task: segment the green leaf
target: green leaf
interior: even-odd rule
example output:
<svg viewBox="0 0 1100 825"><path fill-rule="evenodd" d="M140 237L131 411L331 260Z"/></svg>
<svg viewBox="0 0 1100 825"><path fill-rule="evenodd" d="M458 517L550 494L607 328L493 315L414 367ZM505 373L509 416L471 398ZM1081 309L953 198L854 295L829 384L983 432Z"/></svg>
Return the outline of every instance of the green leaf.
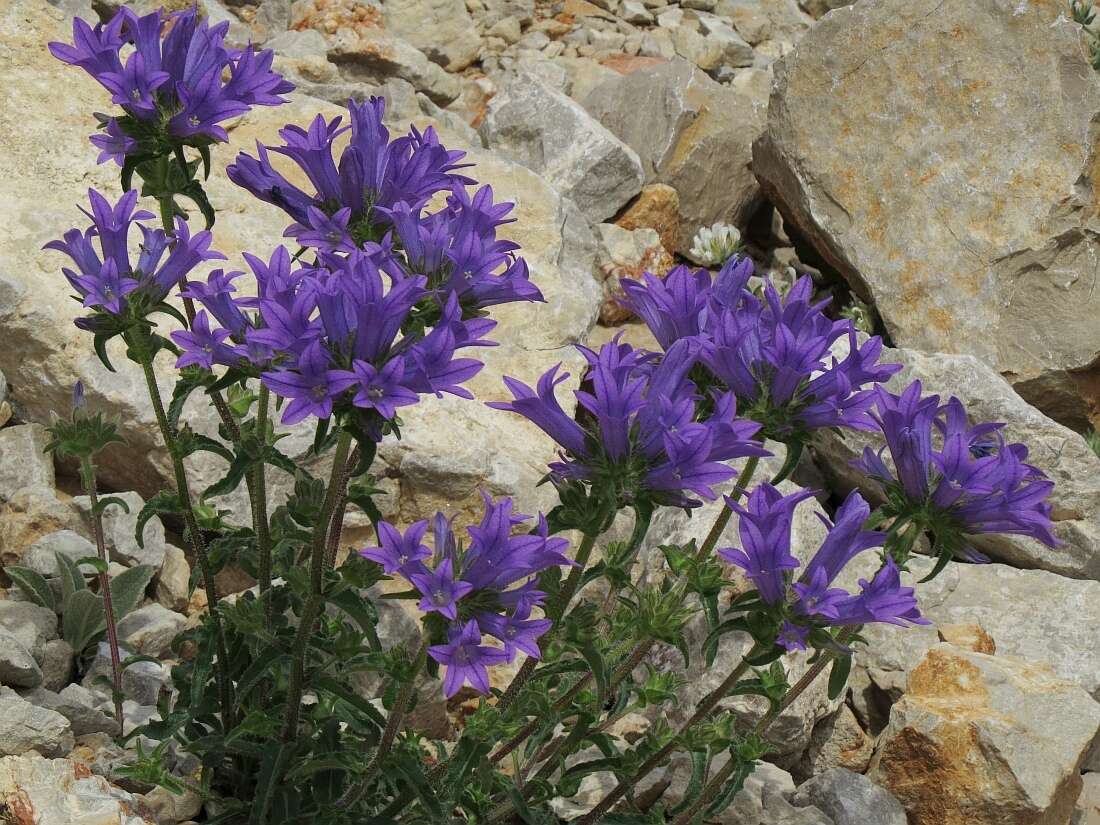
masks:
<svg viewBox="0 0 1100 825"><path fill-rule="evenodd" d="M385 727L386 720L372 703L347 688L334 678L327 675L319 675L313 679L314 686L318 689L327 691L335 696L351 705L368 717L381 729Z"/></svg>
<svg viewBox="0 0 1100 825"><path fill-rule="evenodd" d="M72 593L64 600L62 623L62 632L65 639L79 656L106 628L106 624L102 599L86 588Z"/></svg>
<svg viewBox="0 0 1100 825"><path fill-rule="evenodd" d="M788 478L793 472L798 464L804 449L804 443L800 440L795 440L786 444L786 453L784 463L778 472L769 483L773 486Z"/></svg>
<svg viewBox="0 0 1100 825"><path fill-rule="evenodd" d="M110 583L112 605L116 620L120 620L140 603L147 587L156 571L152 565L138 565L124 571L112 579Z"/></svg>
<svg viewBox="0 0 1100 825"><path fill-rule="evenodd" d="M85 556L87 557L82 557L77 561L77 565L87 565L91 566L99 573L107 573L109 566L107 562L97 556Z"/></svg>
<svg viewBox="0 0 1100 825"><path fill-rule="evenodd" d="M79 591L86 589L87 585L83 576L76 562L62 553L55 551L55 556L61 581L62 605L65 606L70 596Z"/></svg>
<svg viewBox="0 0 1100 825"><path fill-rule="evenodd" d="M127 515L130 512L128 503L122 498L118 496L109 496L98 499L94 512L98 514L103 513L108 506L115 505L121 508Z"/></svg>
<svg viewBox="0 0 1100 825"><path fill-rule="evenodd" d="M53 591L45 577L30 568L15 565L5 567L4 571L9 577L32 602L46 608L56 611L57 605Z"/></svg>
<svg viewBox="0 0 1100 825"><path fill-rule="evenodd" d="M707 666L711 666L716 657L721 636L734 631L750 632L747 621L742 617L738 617L722 622L709 633L702 646Z"/></svg>
<svg viewBox="0 0 1100 825"><path fill-rule="evenodd" d="M599 652L590 640L582 644L575 644L576 649L583 656L591 671L596 682L600 705L605 701L609 688L609 683L604 661Z"/></svg>
<svg viewBox="0 0 1100 825"><path fill-rule="evenodd" d="M848 655L838 657L834 661L830 673L828 685L828 698L832 700L836 699L841 693L846 685L851 668L852 662L852 657Z"/></svg>
<svg viewBox="0 0 1100 825"><path fill-rule="evenodd" d="M224 477L204 490L201 497L204 501L214 497L226 495L234 491L244 479L255 460L249 456L243 453L234 457Z"/></svg>
<svg viewBox="0 0 1100 825"><path fill-rule="evenodd" d="M692 765L692 772L687 785L683 793L681 803L668 812L673 815L678 814L697 799L704 786L708 767L710 762L708 750L695 750L690 753Z"/></svg>
<svg viewBox="0 0 1100 825"><path fill-rule="evenodd" d="M284 766L294 750L294 745L287 743L276 743L265 749L256 783L249 821L249 825L265 825L272 800L282 777Z"/></svg>
<svg viewBox="0 0 1100 825"><path fill-rule="evenodd" d="M184 457L202 451L209 452L223 458L231 464L236 458L233 452L221 443L205 435L191 432L184 438L180 439L182 443L182 452Z"/></svg>
<svg viewBox="0 0 1100 825"><path fill-rule="evenodd" d="M146 501L137 517L135 527L135 538L139 547L144 548L144 528L150 519L155 515L178 514L184 512L179 497L174 493L163 489Z"/></svg>
<svg viewBox="0 0 1100 825"><path fill-rule="evenodd" d="M109 359L106 349L106 343L111 336L105 333L95 333L93 337L93 348L101 362L108 371L114 373L116 371Z"/></svg>

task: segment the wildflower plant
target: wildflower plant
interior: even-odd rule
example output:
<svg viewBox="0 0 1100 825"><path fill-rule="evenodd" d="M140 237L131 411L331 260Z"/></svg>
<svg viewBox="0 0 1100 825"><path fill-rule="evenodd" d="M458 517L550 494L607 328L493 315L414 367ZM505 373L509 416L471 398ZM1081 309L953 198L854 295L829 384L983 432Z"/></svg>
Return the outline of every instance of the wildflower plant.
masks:
<svg viewBox="0 0 1100 825"><path fill-rule="evenodd" d="M981 561L970 540L990 532L1024 534L1052 543L1048 482L1018 444L1005 444L998 425L970 423L961 403L924 395L918 383L896 397L882 386L898 366L881 363L882 342L833 317L805 278L783 296L736 251L736 234L720 227L702 240L718 273L685 267L624 285L624 299L652 330L660 350L642 351L617 338L596 350L580 346L581 368L574 378L550 365L534 383L508 376L498 394L476 400L468 388L496 334L495 307L544 300L515 243L497 236L513 209L429 128L390 136L381 99L348 103L348 116L284 127L281 143L238 154L226 174L289 223L282 236L232 262L217 253L208 227L196 232L175 198L189 196L212 217L197 175L231 119L254 105L278 105L291 86L271 69L270 53L224 47L225 24L211 26L194 10L140 17L125 8L104 24L74 23L74 44L50 44L54 55L99 79L119 108L92 142L122 167L122 193L89 192L88 225L48 244L85 314L76 321L109 370L106 343L117 336L142 372L172 470L172 483L138 513L137 535L155 513L181 528L209 606L203 620L176 640L195 652L175 666L157 718L126 735L160 743L127 769L133 777L202 794L221 823L402 823L550 821L550 799L574 795L588 773L612 772L617 783L579 822L589 825L615 810L615 822L693 821L722 812L768 747L765 734L778 713L828 667L832 695L842 691L865 623L922 624L918 595L902 578L920 537L930 536L941 567L953 557ZM558 448L544 475L559 500L547 513L520 515L511 497L486 493L476 517L443 512L421 521L385 520L372 466L380 443L402 437L404 412L446 394L529 420ZM818 548L792 546L793 513L814 495L785 485L804 444L820 428L878 434L885 445L859 462L886 494L878 509L854 492L823 520L827 534ZM667 566L662 577L639 578L635 562L661 507L698 513L704 500L721 503L703 542L661 546ZM680 700L681 674L656 670L648 658L661 645L725 673L720 685L673 728L662 710ZM689 752L695 770L687 799L674 811L639 811L629 791L678 751ZM86 460L116 437L112 424L80 415L54 426L55 447ZM432 708L462 703L469 713L451 741L429 741L420 724ZM751 729L720 710L723 698L740 693L764 696L770 710ZM205 490L192 489L185 460L199 451L225 461L225 475ZM315 431L305 462L284 453L274 418ZM208 398L221 423L215 435L192 430L182 412L197 392ZM222 600L214 576L231 562L256 578L255 589ZM344 554L343 521L353 507L373 524L373 541ZM416 638L381 638L382 609L401 609L416 619ZM616 724L635 711L656 719L633 744L613 735ZM294 490L281 502L268 500L268 467L292 474ZM163 397L153 359L166 350L177 376L170 399ZM778 441L788 449L782 468L763 484L753 477ZM736 662L718 660L719 642L729 633L743 636L747 653ZM306 173L308 188L291 185L271 161L282 154ZM810 658L807 676L789 685L785 663L792 650ZM172 754L195 757L198 779L175 774ZM215 506L243 485L247 513ZM634 517L628 537L613 534L622 513ZM113 591L105 565L98 565L104 595ZM142 205L158 202L160 227ZM331 466L324 479L307 467ZM577 760L591 746L602 756Z"/></svg>

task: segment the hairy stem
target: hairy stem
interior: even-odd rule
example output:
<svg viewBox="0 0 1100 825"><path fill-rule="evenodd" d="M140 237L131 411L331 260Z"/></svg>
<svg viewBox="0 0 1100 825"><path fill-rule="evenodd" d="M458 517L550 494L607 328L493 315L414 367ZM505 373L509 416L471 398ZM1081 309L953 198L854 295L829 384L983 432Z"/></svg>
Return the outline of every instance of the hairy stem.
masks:
<svg viewBox="0 0 1100 825"><path fill-rule="evenodd" d="M699 549L696 556L696 562L705 559L715 548L732 515L732 509L726 504L721 510ZM730 494L730 498L736 503L746 492L749 484L759 464L758 456L752 456L746 462L741 472L735 481L734 487Z"/></svg>
<svg viewBox="0 0 1100 825"><path fill-rule="evenodd" d="M577 591L586 566L598 535L586 533L583 537L575 558L577 566L573 567L554 602L547 608L547 616L556 626ZM512 704L529 680L538 664L538 659L529 656L513 678L498 702L497 708L503 712Z"/></svg>
<svg viewBox="0 0 1100 825"><path fill-rule="evenodd" d="M423 633L410 677L401 687L384 729L375 754L360 780L346 791L336 802L334 807L339 810L346 810L356 804L368 790L371 782L378 773L397 736L401 731L408 706L415 691L415 682L427 659L428 638Z"/></svg>
<svg viewBox="0 0 1100 825"><path fill-rule="evenodd" d="M331 570L335 565L336 557L340 542L347 503L347 489L352 474L362 459L360 446L356 446L353 450L346 463L339 483L338 496L334 508L325 551L325 567ZM372 463L373 459L373 452L369 457Z"/></svg>
<svg viewBox="0 0 1100 825"><path fill-rule="evenodd" d="M153 355L145 341L128 336L128 341L138 353L157 422L172 464L177 495L183 513L186 539L199 566L208 605L208 611L214 631L216 650L215 675L221 703L222 726L227 731L233 727L233 688L228 669L228 654L218 606L219 600L212 569L194 509L186 471L174 432L168 421L153 367Z"/></svg>
<svg viewBox="0 0 1100 825"><path fill-rule="evenodd" d="M343 475L352 437L345 431L341 431L336 447L330 479L314 531L311 551L310 592L303 608L293 646L292 659L282 734L283 742L293 742L297 739L301 705L301 700L304 689L305 662L308 652L308 642L323 602L323 584L324 558L328 528L338 496L339 482Z"/></svg>
<svg viewBox="0 0 1100 825"><path fill-rule="evenodd" d="M123 701L121 660L117 632L116 617L114 612L108 570L109 558L105 543L103 526L96 486L95 470L92 458L89 454L81 458L81 472L85 493L88 497L92 516L93 530L98 556L103 565L98 574L100 593L104 603L106 630L110 651L114 708L120 736L124 736L122 705Z"/></svg>
<svg viewBox="0 0 1100 825"><path fill-rule="evenodd" d="M263 458L253 467L251 488L253 529L256 537L258 560L258 584L259 598L264 604L265 627L270 628L272 613L272 603L269 592L272 585L272 552L269 528L266 493L266 468ZM266 450L270 394L268 388L261 383L258 398L255 428L261 451Z"/></svg>
<svg viewBox="0 0 1100 825"><path fill-rule="evenodd" d="M662 765L677 748L681 737L692 727L705 719L736 684L748 670L750 666L748 660L762 651L755 645L730 673L721 685L701 700L691 718L678 730L677 735L648 759L629 781L621 781L587 814L577 821L578 825L593 825L601 820L621 798L651 772Z"/></svg>

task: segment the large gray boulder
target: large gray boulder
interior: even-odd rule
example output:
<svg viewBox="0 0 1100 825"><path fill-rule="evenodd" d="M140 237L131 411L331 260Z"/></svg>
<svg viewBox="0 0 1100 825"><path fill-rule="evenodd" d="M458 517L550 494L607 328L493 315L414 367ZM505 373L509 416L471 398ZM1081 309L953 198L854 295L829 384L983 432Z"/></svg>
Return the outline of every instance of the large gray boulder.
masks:
<svg viewBox="0 0 1100 825"><path fill-rule="evenodd" d="M1100 112L1100 81L1089 64L1088 49L1062 2L1022 3L1017 0L877 0L830 12L777 67L766 132L755 145L753 167L768 195L822 255L866 299L873 300L896 344L917 349L974 354L1010 379L1023 396L1060 421L1081 426L1098 398L1096 362L1100 354L1100 292L1095 286L1100 224L1096 209L1094 121Z"/></svg>
<svg viewBox="0 0 1100 825"><path fill-rule="evenodd" d="M644 68L604 81L585 97L584 106L597 120L635 151L642 160L646 184L663 183L671 186L678 192L681 223L675 251L686 252L698 228L720 221L742 225L760 203L760 188L751 171L751 144L764 127L764 113L754 106L751 98L712 80L707 74L686 60L676 59L660 65Z"/></svg>
<svg viewBox="0 0 1100 825"><path fill-rule="evenodd" d="M641 190L643 181L642 167L638 155L570 98L527 74L514 76L503 84L490 102L488 114L479 130L488 148L537 172L568 198L572 199L591 222L609 219Z"/></svg>

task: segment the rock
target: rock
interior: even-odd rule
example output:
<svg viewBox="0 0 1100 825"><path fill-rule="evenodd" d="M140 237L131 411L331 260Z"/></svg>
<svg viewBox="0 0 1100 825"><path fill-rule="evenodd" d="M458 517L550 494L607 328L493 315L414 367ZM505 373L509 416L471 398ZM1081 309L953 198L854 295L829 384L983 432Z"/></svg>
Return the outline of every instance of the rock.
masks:
<svg viewBox="0 0 1100 825"><path fill-rule="evenodd" d="M58 638L58 616L52 610L30 602L5 600L0 602L0 627L15 637L24 648L32 653L36 659L41 659L45 644Z"/></svg>
<svg viewBox="0 0 1100 825"><path fill-rule="evenodd" d="M158 825L176 825L186 820L191 820L198 816L203 806L203 800L200 795L189 789L183 789L182 793L173 793L161 787L156 787L147 793L140 796L141 805L151 814Z"/></svg>
<svg viewBox="0 0 1100 825"><path fill-rule="evenodd" d="M462 71L477 59L480 46L480 40L476 28L463 0L383 0L383 18L386 29L415 46L431 60L451 72Z"/></svg>
<svg viewBox="0 0 1100 825"><path fill-rule="evenodd" d="M512 44L518 41L522 35L522 31L520 21L515 17L506 17L498 21L488 29L487 35L502 38L507 44Z"/></svg>
<svg viewBox="0 0 1100 825"><path fill-rule="evenodd" d="M45 452L45 447L49 440L49 436L44 427L35 423L5 428L0 432L0 501L9 501L18 493L29 488L52 490L56 482L52 457Z"/></svg>
<svg viewBox="0 0 1100 825"><path fill-rule="evenodd" d="M535 4L534 0L482 0L484 10L478 15L485 26L491 26L500 20L509 17L516 17L522 26L530 25L534 21Z"/></svg>
<svg viewBox="0 0 1100 825"><path fill-rule="evenodd" d="M1092 179L1096 156L1091 125L1100 110L1100 83L1091 67L1080 29L1057 3L889 1L854 5L826 16L777 69L766 133L754 148L754 169L770 198L831 266L838 270L864 299L872 299L893 340L904 347L975 355L1011 380L1024 397L1058 420L1082 429L1098 400L1096 363L1100 352L1100 294L1093 287L1095 260L1100 247ZM1041 64L1058 70L1030 71Z"/></svg>
<svg viewBox="0 0 1100 825"><path fill-rule="evenodd" d="M815 776L833 768L840 768L860 774L866 770L870 762L874 748L874 741L862 728L854 713L846 704L842 704L834 714L820 721L814 728L807 751L801 765L802 775ZM816 804L836 819L837 815L819 802L811 800L811 804Z"/></svg>
<svg viewBox="0 0 1100 825"><path fill-rule="evenodd" d="M348 29L341 29L330 41L329 60L339 65L345 77L354 81L380 82L394 77L406 80L436 103L444 106L456 99L461 92L459 81L409 43L382 30L366 29L358 33Z"/></svg>
<svg viewBox="0 0 1100 825"><path fill-rule="evenodd" d="M170 610L181 612L186 610L190 594L190 581L191 569L183 550L173 545L165 544L165 560L156 578L155 589L156 597L159 603Z"/></svg>
<svg viewBox="0 0 1100 825"><path fill-rule="evenodd" d="M629 205L616 219L615 223L624 229L631 230L642 228L651 228L657 231L665 250L675 250L680 235L679 196L675 189L665 184L652 184L645 187L634 202Z"/></svg>
<svg viewBox="0 0 1100 825"><path fill-rule="evenodd" d="M1044 571L1023 571L997 564L977 565L953 563L937 578L918 586L918 602L924 616L937 625L979 623L996 641L997 654L1048 664L1060 678L1076 683L1093 696L1100 697L1100 582L1072 580ZM866 626L864 633L870 642L866 649L859 649L855 657L868 666L871 678L885 690L895 686L900 694L905 688L905 674L920 662L928 649L939 642L935 629L925 627L899 628L880 624ZM932 561L919 556L910 560L911 573L902 576L911 587L931 571ZM1017 612L1005 608L1009 605L1027 605L1027 622L1021 621Z"/></svg>
<svg viewBox="0 0 1100 825"><path fill-rule="evenodd" d="M133 611L122 618L118 624L119 641L136 650L137 654L157 657L162 657L169 653L172 642L186 624L185 617L157 603L150 603Z"/></svg>
<svg viewBox="0 0 1100 825"><path fill-rule="evenodd" d="M291 4L290 0L263 0L256 9L254 16L249 23L254 43L267 45L275 38L286 33L290 22Z"/></svg>
<svg viewBox="0 0 1100 825"><path fill-rule="evenodd" d="M112 559L128 566L143 564L159 569L164 562L165 554L164 528L158 517L154 515L144 526L142 536L144 546L139 546L136 536L137 519L146 502L136 491L113 494L127 503L128 511L117 505L107 507L101 515L107 549ZM74 503L82 512L91 530L91 516L89 500L84 496L74 498Z"/></svg>
<svg viewBox="0 0 1100 825"><path fill-rule="evenodd" d="M0 628L0 684L24 687L35 687L43 682L43 674L32 653L15 635L4 628Z"/></svg>
<svg viewBox="0 0 1100 825"><path fill-rule="evenodd" d="M23 698L34 705L54 711L65 717L69 722L73 735L77 737L93 733L117 733L119 724L97 707L99 700L91 691L77 684L70 684L59 692L38 688L22 694Z"/></svg>
<svg viewBox="0 0 1100 825"><path fill-rule="evenodd" d="M996 645L994 639L988 635L979 624L948 624L937 627L939 639L956 647L975 652L992 655L996 653Z"/></svg>
<svg viewBox="0 0 1100 825"><path fill-rule="evenodd" d="M821 18L830 11L852 5L855 0L800 0L799 5L809 14L816 19Z"/></svg>
<svg viewBox="0 0 1100 825"><path fill-rule="evenodd" d="M0 758L0 806L16 818L12 822L85 825L155 825L154 821L134 813L137 806L132 795L112 785L101 776L92 775L84 766L67 759L46 759L36 753Z"/></svg>
<svg viewBox="0 0 1100 825"><path fill-rule="evenodd" d="M86 557L97 557L97 548L93 543L83 536L71 530L60 530L41 537L28 548L22 559L22 564L46 577L55 577L60 575L56 553L61 553L74 562ZM86 563L79 566L83 574L95 574L95 567Z"/></svg>
<svg viewBox="0 0 1100 825"><path fill-rule="evenodd" d="M56 639L46 643L43 648L43 652L40 663L43 674L42 687L55 692L62 690L69 682L72 675L75 655L71 645L63 639Z"/></svg>
<svg viewBox="0 0 1100 825"><path fill-rule="evenodd" d="M795 805L814 805L831 817L835 825L907 825L906 813L896 799L887 791L875 784L866 777L842 767L834 767L800 785L792 800Z"/></svg>
<svg viewBox="0 0 1100 825"><path fill-rule="evenodd" d="M659 236L655 230L649 228L626 230L615 224L597 224L596 231L600 243L596 261L597 272L603 278L605 299L600 309L600 323L609 326L616 326L633 317L633 313L620 303L623 296L620 279L640 280L644 272L662 277L673 267L674 261L662 244Z"/></svg>
<svg viewBox="0 0 1100 825"><path fill-rule="evenodd" d="M573 100L535 80L518 78L503 84L489 105L489 113L479 129L483 139L490 149L537 172L568 198L573 199L589 221L600 221L610 217L642 188L642 169L637 155L590 116Z"/></svg>
<svg viewBox="0 0 1100 825"><path fill-rule="evenodd" d="M124 696L142 706L156 706L161 689L169 689L171 682L170 671L167 665L146 660L137 662L122 671L122 687ZM80 684L94 693L110 698L110 690L105 686L110 684L112 678L110 650L106 641L99 643L94 657L88 667ZM123 659L134 653L120 646L120 652Z"/></svg>
<svg viewBox="0 0 1100 825"><path fill-rule="evenodd" d="M760 190L750 170L751 142L763 127L763 120L748 98L710 79L704 72L683 60L674 60L662 65L646 68L607 81L595 88L583 102L587 111L636 152L642 161L646 184L665 183L678 192L680 225L673 251L683 252L690 248L693 236L700 227L720 222L744 224L760 202Z"/></svg>
<svg viewBox="0 0 1100 825"><path fill-rule="evenodd" d="M65 717L55 711L33 705L8 688L0 688L0 716L5 722L0 728L0 756L20 755L32 750L46 756L57 756L66 754L72 749L74 742L69 722Z"/></svg>
<svg viewBox="0 0 1100 825"><path fill-rule="evenodd" d="M1100 773L1086 773L1082 777L1084 787L1076 805L1070 825L1100 825Z"/></svg>
<svg viewBox="0 0 1100 825"><path fill-rule="evenodd" d="M1082 785L1078 770L1100 726L1100 705L1078 686L1057 678L1049 668L1017 659L969 652L947 645L936 645L910 676L907 694L892 708L890 723L882 735L869 775L897 796L913 825L1011 825L1042 822L1068 822Z"/></svg>
<svg viewBox="0 0 1100 825"><path fill-rule="evenodd" d="M639 0L624 0L620 9L620 17L629 23L637 25L640 24L651 24L654 20L654 14Z"/></svg>
<svg viewBox="0 0 1100 825"><path fill-rule="evenodd" d="M1007 422L1003 432L1006 440L1023 442L1029 449L1028 461L1047 473L1056 484L1050 496L1055 532L1065 544L1052 549L1031 538L999 534L975 537L974 546L992 557L1020 567L1036 567L1075 577L1100 579L1100 459L1078 434L1051 420L1025 402L995 371L974 356L924 353L909 349L886 349L882 361L900 363L904 367L886 386L896 393L915 379L920 379L925 393L938 393L943 400L955 395L964 403L973 422ZM847 433L844 440L824 434L814 442L816 459L839 488L846 489L856 486L880 500L880 492L849 463L867 445L877 450L884 443L872 434Z"/></svg>

